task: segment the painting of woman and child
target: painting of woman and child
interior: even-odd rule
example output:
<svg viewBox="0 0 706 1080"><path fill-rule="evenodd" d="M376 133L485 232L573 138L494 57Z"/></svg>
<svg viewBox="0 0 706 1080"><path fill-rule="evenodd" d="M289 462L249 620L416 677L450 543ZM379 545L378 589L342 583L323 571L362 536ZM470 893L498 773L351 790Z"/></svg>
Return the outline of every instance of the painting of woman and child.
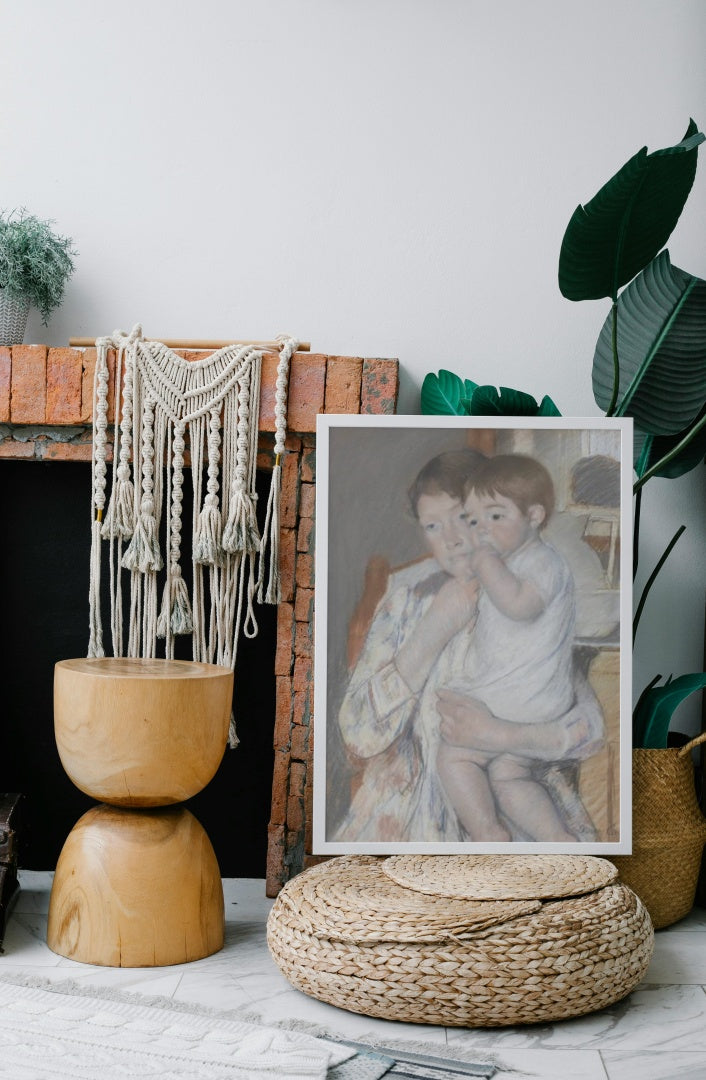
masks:
<svg viewBox="0 0 706 1080"><path fill-rule="evenodd" d="M629 629L629 529L631 441L630 421L503 418L362 417L324 416L317 431L317 517L314 810L314 852L322 853L562 851L605 854L629 851Z"/></svg>

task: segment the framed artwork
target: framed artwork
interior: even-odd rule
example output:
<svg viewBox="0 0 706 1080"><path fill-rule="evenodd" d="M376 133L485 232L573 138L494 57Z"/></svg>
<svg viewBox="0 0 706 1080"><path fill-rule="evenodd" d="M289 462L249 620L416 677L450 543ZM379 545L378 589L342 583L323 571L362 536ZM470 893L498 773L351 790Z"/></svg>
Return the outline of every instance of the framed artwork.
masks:
<svg viewBox="0 0 706 1080"><path fill-rule="evenodd" d="M632 421L624 419L319 415L317 433L314 810L313 851L320 854L470 853L547 852L619 855L631 851L631 621Z"/></svg>

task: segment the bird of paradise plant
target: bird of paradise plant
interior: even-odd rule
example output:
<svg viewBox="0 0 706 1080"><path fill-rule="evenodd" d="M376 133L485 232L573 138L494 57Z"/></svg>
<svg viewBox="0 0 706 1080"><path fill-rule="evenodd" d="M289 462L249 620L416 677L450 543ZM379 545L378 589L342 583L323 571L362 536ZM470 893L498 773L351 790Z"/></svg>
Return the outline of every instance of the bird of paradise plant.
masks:
<svg viewBox="0 0 706 1080"><path fill-rule="evenodd" d="M673 265L664 246L675 228L694 182L699 145L706 139L692 119L680 143L649 154L644 146L586 203L576 207L562 241L559 262L559 290L572 301L608 298L612 305L598 338L593 361L592 383L595 400L607 416L631 416L634 422L635 518L633 564L637 570L642 489L653 476L677 478L699 465L706 455L706 281ZM502 387L481 386L446 371L425 376L421 397L422 412L464 415L561 415L549 396L538 404L532 395ZM706 687L706 673L699 672L662 680L658 674L642 692L633 716L633 740L635 747L664 748L674 708L691 693ZM654 580L683 532L680 525L651 574L637 605L633 626L633 638Z"/></svg>

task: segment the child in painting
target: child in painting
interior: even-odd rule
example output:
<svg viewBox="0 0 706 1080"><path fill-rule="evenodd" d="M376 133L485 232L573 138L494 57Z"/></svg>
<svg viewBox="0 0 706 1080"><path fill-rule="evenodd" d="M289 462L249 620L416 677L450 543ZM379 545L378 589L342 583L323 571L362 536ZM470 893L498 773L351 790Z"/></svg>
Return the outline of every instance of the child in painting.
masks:
<svg viewBox="0 0 706 1080"><path fill-rule="evenodd" d="M562 556L540 536L554 506L554 485L543 464L525 455L509 454L489 458L469 481L464 508L473 550L471 565L481 585L474 641L463 677L446 687L468 699L464 724L442 713L437 764L440 781L459 821L472 841L509 841L512 837L508 825L517 827L532 840L568 842L577 840L562 821L547 790L532 775L533 762L508 746L506 751L487 753L473 747L472 709L510 721L536 723L559 718L571 708L574 698L572 655L575 609L572 574Z"/></svg>

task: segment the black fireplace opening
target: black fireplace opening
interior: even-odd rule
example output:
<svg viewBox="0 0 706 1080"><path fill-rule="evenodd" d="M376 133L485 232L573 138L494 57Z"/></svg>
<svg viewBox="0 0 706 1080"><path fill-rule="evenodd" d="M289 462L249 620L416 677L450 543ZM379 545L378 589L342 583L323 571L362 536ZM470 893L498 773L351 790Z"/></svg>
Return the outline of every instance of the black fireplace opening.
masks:
<svg viewBox="0 0 706 1080"><path fill-rule="evenodd" d="M55 744L53 728L53 667L58 660L86 656L88 637L88 582L91 516L90 509L91 475L89 463L4 461L0 465L0 569L2 616L0 623L0 791L24 794L25 837L19 863L25 869L53 870L65 839L77 819L96 802L78 790L64 773ZM235 674L234 707L240 743L236 750L227 749L216 776L205 789L185 804L204 826L214 847L223 877L264 877L271 798L275 696L276 606L256 605L259 634L253 639L241 637ZM258 512L264 511L270 477L258 472ZM190 637L177 638L176 658L190 659ZM188 579L190 539L185 529L182 545L184 573ZM185 484L184 522L190 521L189 484Z"/></svg>

